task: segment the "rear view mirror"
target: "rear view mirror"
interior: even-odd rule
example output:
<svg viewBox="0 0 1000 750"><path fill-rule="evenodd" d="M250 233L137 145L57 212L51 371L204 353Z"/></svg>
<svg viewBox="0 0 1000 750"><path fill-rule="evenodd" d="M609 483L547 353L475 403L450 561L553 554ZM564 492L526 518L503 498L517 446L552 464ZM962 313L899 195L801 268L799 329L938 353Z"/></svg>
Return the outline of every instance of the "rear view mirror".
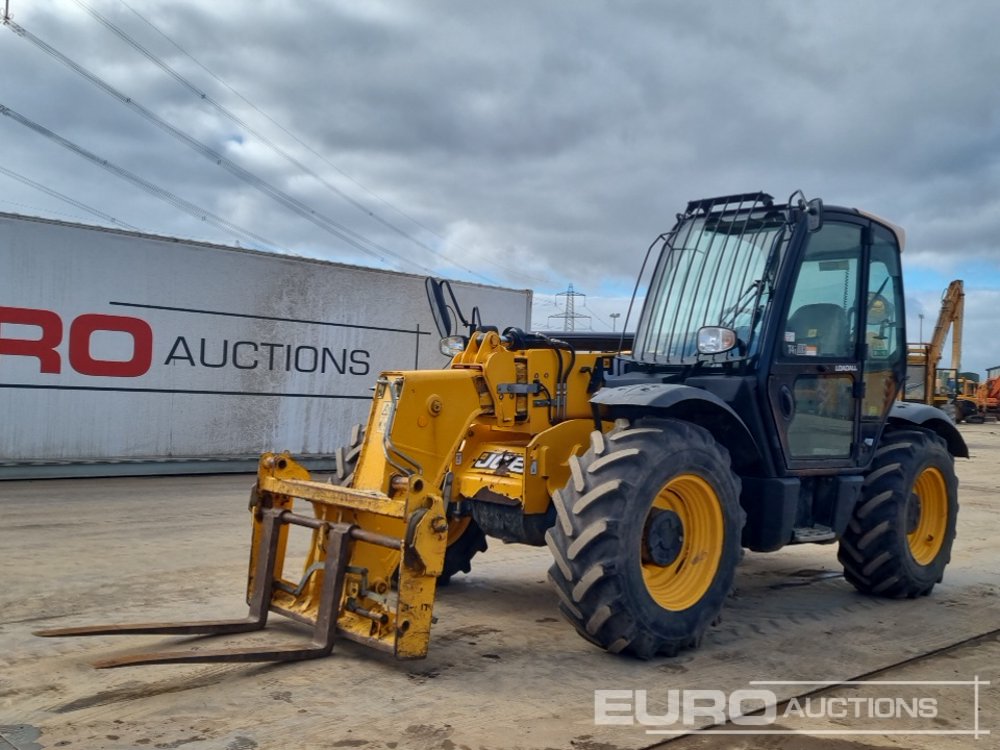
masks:
<svg viewBox="0 0 1000 750"><path fill-rule="evenodd" d="M808 228L809 232L813 232L817 231L822 227L823 221L823 203L821 198L815 198L807 202L805 209L807 214Z"/></svg>
<svg viewBox="0 0 1000 750"><path fill-rule="evenodd" d="M445 297L442 281L428 276L425 281L425 287L433 318L439 334L441 338L447 338L452 334L451 315Z"/></svg>
<svg viewBox="0 0 1000 750"><path fill-rule="evenodd" d="M465 318L451 284L448 280L428 277L425 280L425 287L433 318L441 338L449 338L458 329L460 324L468 329L470 335L482 326L481 316L478 307L472 307L471 320Z"/></svg>
<svg viewBox="0 0 1000 750"><path fill-rule="evenodd" d="M801 190L795 190L788 199L788 205L791 210L790 217L793 222L798 221L804 212L807 220L807 228L810 233L818 231L823 226L823 201L819 197L808 201Z"/></svg>

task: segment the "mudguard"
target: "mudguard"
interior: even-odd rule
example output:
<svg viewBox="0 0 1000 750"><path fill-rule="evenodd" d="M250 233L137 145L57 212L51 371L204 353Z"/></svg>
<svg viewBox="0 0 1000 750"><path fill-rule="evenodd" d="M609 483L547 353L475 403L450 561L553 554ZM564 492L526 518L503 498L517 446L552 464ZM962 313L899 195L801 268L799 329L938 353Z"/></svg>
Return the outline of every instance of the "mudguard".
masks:
<svg viewBox="0 0 1000 750"><path fill-rule="evenodd" d="M738 414L724 401L713 393L684 384L642 383L601 389L591 399L591 403L597 406L603 415L610 418L622 417L635 418L647 415L678 418L704 427L710 431L717 440L729 450L735 464L740 465L760 460L761 453L752 434Z"/></svg>
<svg viewBox="0 0 1000 750"><path fill-rule="evenodd" d="M888 419L888 425L903 426L912 425L932 430L939 435L946 441L949 451L953 456L969 458L968 448L962 436L953 422L942 410L927 404L897 401L892 406Z"/></svg>

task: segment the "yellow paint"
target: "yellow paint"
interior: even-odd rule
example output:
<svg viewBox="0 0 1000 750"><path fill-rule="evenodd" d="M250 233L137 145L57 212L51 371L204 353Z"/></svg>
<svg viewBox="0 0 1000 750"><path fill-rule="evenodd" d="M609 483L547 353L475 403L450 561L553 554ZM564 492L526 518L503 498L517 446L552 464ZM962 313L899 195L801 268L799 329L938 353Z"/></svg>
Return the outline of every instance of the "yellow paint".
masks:
<svg viewBox="0 0 1000 750"><path fill-rule="evenodd" d="M722 554L725 536L725 529L722 510L718 497L711 485L702 477L692 474L681 474L668 481L654 498L651 509L670 510L677 514L683 528L683 545L675 560L668 565L660 566L652 562L642 561L642 575L648 591L657 604L667 610L682 611L695 605L703 598L714 580ZM640 545L646 545L645 532Z"/></svg>
<svg viewBox="0 0 1000 750"><path fill-rule="evenodd" d="M948 518L948 496L946 484L942 473L936 467L927 467L916 479L913 492L919 500L919 515L916 527L907 537L908 546L915 561L922 566L929 565L939 554L946 535Z"/></svg>
<svg viewBox="0 0 1000 750"><path fill-rule="evenodd" d="M427 653L437 576L441 573L447 544L456 541L469 524L468 517L448 519L442 488L450 472L452 480L452 501L471 498L484 489L522 504L525 513L545 513L553 491L567 483L569 456L586 450L593 424L587 389L598 354L578 353L571 369L569 353L561 353L567 403L549 403L559 395L560 358L551 350L510 351L495 332L475 334L467 347L445 370L383 372L378 380L351 488L311 480L309 473L288 455L265 454L261 459L255 496L258 506L276 506L331 523L345 523L399 540L399 546L391 549L360 540L351 541L349 567L336 615L340 634L391 652L401 658L419 658ZM288 528L282 525L275 579L291 590L303 583L298 594L276 588L271 599L272 609L310 623L317 620L323 571L308 572L326 560L325 533L316 531L302 571L284 571ZM517 464L519 471L489 471L474 468L476 460L492 451ZM385 617L384 624L350 610L358 607ZM261 536L261 522L254 517L254 540Z"/></svg>

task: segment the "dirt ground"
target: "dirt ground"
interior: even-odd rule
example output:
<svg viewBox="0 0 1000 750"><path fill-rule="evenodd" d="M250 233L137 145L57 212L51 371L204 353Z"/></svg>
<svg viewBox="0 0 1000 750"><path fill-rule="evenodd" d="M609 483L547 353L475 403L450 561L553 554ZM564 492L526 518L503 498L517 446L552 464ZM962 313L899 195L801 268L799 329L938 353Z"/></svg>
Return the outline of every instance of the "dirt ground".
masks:
<svg viewBox="0 0 1000 750"><path fill-rule="evenodd" d="M5 575L0 595L0 750L35 748L233 750L292 748L446 748L573 748L580 750L627 748L805 748L811 750L996 747L1000 728L1000 500L1000 424L962 425L973 458L958 461L961 510L952 564L930 598L886 602L858 595L839 575L835 546L797 546L769 555L748 553L737 574L737 592L699 650L648 662L613 657L588 645L560 618L546 578L548 552L493 542L471 572L440 591L428 659L402 663L345 641L328 659L285 665L150 666L98 671L88 665L95 660L160 645L198 648L237 641L217 638L107 637L56 640L33 637L32 629L109 621L241 617L249 527L246 509L249 475L0 482L0 547ZM932 701L918 721L783 713L768 729L786 735L648 735L646 725L595 724L595 690L641 691L662 710L672 691L766 689L780 701L809 694L815 706L864 706L866 700ZM273 628L239 639L245 646L304 637L301 627L276 618ZM882 686L776 684L882 680ZM735 732L746 726L729 722L712 730ZM886 682L963 682L930 686Z"/></svg>

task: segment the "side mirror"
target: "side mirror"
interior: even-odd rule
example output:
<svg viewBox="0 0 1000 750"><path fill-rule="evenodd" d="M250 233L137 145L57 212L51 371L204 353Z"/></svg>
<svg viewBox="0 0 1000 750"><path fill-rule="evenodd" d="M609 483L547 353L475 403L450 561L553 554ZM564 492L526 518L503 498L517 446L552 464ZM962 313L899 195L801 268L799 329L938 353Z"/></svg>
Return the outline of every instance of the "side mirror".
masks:
<svg viewBox="0 0 1000 750"><path fill-rule="evenodd" d="M809 232L816 232L823 226L823 202L821 198L814 198L806 203L805 209L807 217Z"/></svg>
<svg viewBox="0 0 1000 750"><path fill-rule="evenodd" d="M426 277L425 282L425 287L433 318L439 334L443 338L451 337L460 325L468 329L469 335L483 327L479 307L473 307L470 320L465 317L449 280Z"/></svg>
<svg viewBox="0 0 1000 750"><path fill-rule="evenodd" d="M449 337L452 332L452 321L450 312L444 295L443 282L429 276L425 281L425 287L433 318L439 334L443 338Z"/></svg>

